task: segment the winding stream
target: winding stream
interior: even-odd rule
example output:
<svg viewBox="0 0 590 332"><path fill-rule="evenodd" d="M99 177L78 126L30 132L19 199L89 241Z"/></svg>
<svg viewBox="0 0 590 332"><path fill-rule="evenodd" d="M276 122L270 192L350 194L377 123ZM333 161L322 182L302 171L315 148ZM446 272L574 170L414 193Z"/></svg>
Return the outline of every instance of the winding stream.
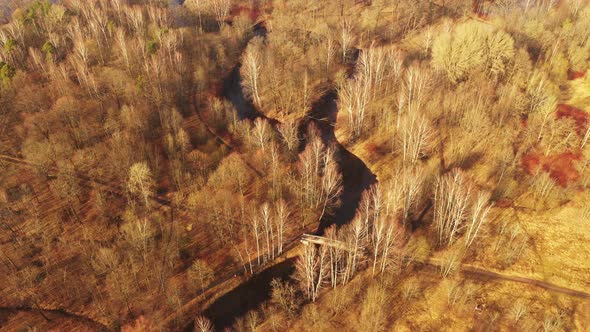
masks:
<svg viewBox="0 0 590 332"><path fill-rule="evenodd" d="M346 224L353 219L363 192L377 181L375 176L368 168L362 160L344 148L337 140L335 134L335 124L338 111L337 102L337 93L333 90L326 93L312 105L312 109L305 117L299 121L299 131L302 141L300 149L304 148L307 141L307 129L313 122L317 127L325 144L336 148L336 160L343 177L343 189L340 199L342 204L330 215L325 215L320 221L316 234L322 235L326 228L334 224L341 226ZM295 269L295 259L291 258L267 268L236 288L220 297L203 312L213 323L217 330L222 330L232 325L235 319L258 307L270 298L271 292L271 281L276 278L287 280ZM232 103L236 110L240 119L255 119L259 117L265 117L273 126L280 123L275 119L269 118L260 112L244 94L241 84L240 65L238 64L223 82L223 96ZM254 35L266 35L266 30L262 23L255 26ZM192 331L192 322L184 331Z"/></svg>
<svg viewBox="0 0 590 332"><path fill-rule="evenodd" d="M354 217L363 192L376 182L376 176L371 172L363 161L340 144L336 138L335 133L335 127L338 110L337 103L337 92L333 90L324 95L312 105L312 109L301 124L300 132L305 131L313 122L319 130L323 141L326 145L330 145L336 148L336 160L343 178L342 181L343 190L340 198L341 204L332 215L327 215L321 220L316 235L322 235L325 229L333 224L341 226L351 221ZM306 143L305 138L302 142Z"/></svg>

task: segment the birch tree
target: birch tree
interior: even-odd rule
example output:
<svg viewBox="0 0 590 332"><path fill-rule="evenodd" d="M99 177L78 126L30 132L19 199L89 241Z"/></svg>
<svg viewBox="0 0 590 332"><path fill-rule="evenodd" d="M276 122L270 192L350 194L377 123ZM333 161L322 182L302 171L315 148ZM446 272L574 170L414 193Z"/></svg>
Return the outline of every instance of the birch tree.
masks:
<svg viewBox="0 0 590 332"><path fill-rule="evenodd" d="M353 139L362 136L365 130L369 119L377 119L384 116L376 114L379 107L379 102L390 94L391 87L401 75L402 62L399 54L390 49L385 49L373 46L361 52L358 61L357 70L353 78L344 80L338 87L339 99L339 103L347 118L347 124Z"/></svg>
<svg viewBox="0 0 590 332"><path fill-rule="evenodd" d="M472 245L480 232L481 226L486 222L491 206L489 202L491 196L490 193L477 190L470 179L461 170L455 169L450 173L437 178L434 201L434 223L437 230L439 245L451 245L459 235L465 232L465 247Z"/></svg>
<svg viewBox="0 0 590 332"><path fill-rule="evenodd" d="M344 83L340 85L338 90L339 98L339 102L341 105L342 109L346 115L348 127L351 133L352 139L360 137L363 131L364 123L369 100L369 92L368 87L362 79L347 79Z"/></svg>
<svg viewBox="0 0 590 332"><path fill-rule="evenodd" d="M332 288L336 288L342 272L343 259L345 252L340 246L329 246L328 248L329 262L328 267L329 265L329 281ZM337 232L335 226L331 226L330 228L326 229L325 233L325 237L331 241L337 241L341 242Z"/></svg>
<svg viewBox="0 0 590 332"><path fill-rule="evenodd" d="M398 99L398 114L396 124L396 130L400 131L404 115L412 116L416 119L420 119L421 109L427 99L431 86L430 73L423 68L418 66L412 66L405 71L399 92Z"/></svg>
<svg viewBox="0 0 590 332"><path fill-rule="evenodd" d="M271 139L272 132L267 121L259 117L254 122L254 135L258 146L265 152L265 148L267 144Z"/></svg>
<svg viewBox="0 0 590 332"><path fill-rule="evenodd" d="M469 204L469 200L473 190L472 186L462 171L454 169L451 173L441 176L437 179L434 200L434 224L437 230L439 245L451 245L460 230L468 212Z"/></svg>
<svg viewBox="0 0 590 332"><path fill-rule="evenodd" d="M479 192L475 201L471 209L471 213L468 221L466 233L465 238L465 248L469 247L474 241L479 233L481 227L486 221L488 217L491 207L488 203L490 199L491 195L489 192Z"/></svg>
<svg viewBox="0 0 590 332"><path fill-rule="evenodd" d="M363 257L364 250L366 246L368 235L367 229L361 218L355 217L347 231L346 240L349 246L350 250L347 251L346 264L342 279L343 284L349 282L357 270L360 262Z"/></svg>
<svg viewBox="0 0 590 332"><path fill-rule="evenodd" d="M296 275L300 285L300 287L306 298L311 300L314 296L315 282L317 274L318 263L316 257L316 247L313 245L304 245L302 254L299 257L296 263Z"/></svg>
<svg viewBox="0 0 590 332"><path fill-rule="evenodd" d="M392 186L388 192L388 202L397 203L399 204L399 208L401 211L402 224L405 226L411 212L418 204L424 189L424 180L425 176L423 171L420 167L416 169L404 169L397 173L392 183Z"/></svg>
<svg viewBox="0 0 590 332"><path fill-rule="evenodd" d="M396 185L381 187L378 185L374 185L363 194L361 206L357 212L365 226L369 248L372 253L372 274L383 273L391 260L393 252L393 248L397 245L403 233L403 225L400 221L403 213L403 200L405 197L402 191L408 189L401 186L394 186ZM399 191L394 193L394 189Z"/></svg>
<svg viewBox="0 0 590 332"><path fill-rule="evenodd" d="M396 252L394 252L395 249L400 247L400 245L403 240L404 230L400 227L395 215L385 220L388 220L385 226L384 235L381 253L380 272L384 273L386 269L390 264ZM401 263L401 260L398 261Z"/></svg>
<svg viewBox="0 0 590 332"><path fill-rule="evenodd" d="M554 111L557 105L557 98L553 93L553 91L557 91L555 86L551 82L542 72L536 71L531 74L526 87L527 107L527 114L540 118L541 123L539 127L537 138L537 142L541 141L545 127Z"/></svg>
<svg viewBox="0 0 590 332"><path fill-rule="evenodd" d="M328 277L328 251L327 246L320 246L317 257L317 269L318 269L313 291L312 301L315 301L318 297L320 292L323 287L325 282Z"/></svg>
<svg viewBox="0 0 590 332"><path fill-rule="evenodd" d="M313 208L320 206L321 185L320 178L321 164L324 159L324 151L325 151L323 143L319 137L313 137L308 143L304 151L299 156L299 161L300 173L302 177L302 192L304 203L306 206Z"/></svg>
<svg viewBox="0 0 590 332"><path fill-rule="evenodd" d="M273 223L271 219L271 214L270 205L265 201L260 208L260 218L262 223L264 239L266 244L266 253L264 256L268 259L274 259L274 249L275 243L274 234Z"/></svg>
<svg viewBox="0 0 590 332"><path fill-rule="evenodd" d="M338 205L338 198L342 190L342 176L334 159L333 155L334 153L331 148L326 152L324 153L323 172L321 179L321 193L322 209L319 220L321 220L326 212L328 210Z"/></svg>
<svg viewBox="0 0 590 332"><path fill-rule="evenodd" d="M318 250L313 244L304 245L303 251L296 263L296 275L302 290L307 299L313 302L316 300L328 276L328 249L324 246L320 246Z"/></svg>
<svg viewBox="0 0 590 332"><path fill-rule="evenodd" d="M275 203L274 208L274 218L277 240L277 253L278 255L282 254L283 250L284 238L285 228L287 224L288 219L291 213L286 203L282 198Z"/></svg>
<svg viewBox="0 0 590 332"><path fill-rule="evenodd" d="M397 134L399 147L401 151L403 162L407 164L416 164L422 156L426 154L428 150L432 145L434 135L432 127L426 117L415 113L412 113L402 116L399 129L396 133Z"/></svg>
<svg viewBox="0 0 590 332"><path fill-rule="evenodd" d="M279 125L278 130L285 145L290 152L295 151L299 144L297 129L297 121L293 119L289 119Z"/></svg>
<svg viewBox="0 0 590 332"><path fill-rule="evenodd" d="M245 50L242 61L241 74L243 78L242 85L246 93L253 101L258 108L262 108L262 101L260 95L260 79L262 67L262 63L263 41L262 37L258 36L252 39Z"/></svg>
<svg viewBox="0 0 590 332"><path fill-rule="evenodd" d="M184 5L190 10L191 10L196 13L198 17L199 27L202 31L203 29L203 24L202 15L204 11L205 7L205 2L208 0L185 0Z"/></svg>
<svg viewBox="0 0 590 332"><path fill-rule="evenodd" d="M261 264L261 260L260 239L260 231L261 233L260 224L260 219L257 215L253 215L250 220L251 221L250 226L255 239L256 249L257 264L259 265Z"/></svg>

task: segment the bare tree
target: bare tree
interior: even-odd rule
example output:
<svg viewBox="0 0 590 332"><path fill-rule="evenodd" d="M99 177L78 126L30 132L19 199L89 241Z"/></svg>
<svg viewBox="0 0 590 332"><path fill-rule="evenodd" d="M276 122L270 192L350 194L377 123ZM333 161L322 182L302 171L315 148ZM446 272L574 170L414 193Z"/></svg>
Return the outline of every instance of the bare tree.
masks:
<svg viewBox="0 0 590 332"><path fill-rule="evenodd" d="M408 188L398 184L393 185L385 186L385 191L378 185L374 185L363 193L361 203L357 211L357 215L366 231L368 244L373 257L372 272L374 276L379 271L383 273L393 257L393 248L397 245L403 233L403 224L400 223L403 213L403 203Z"/></svg>
<svg viewBox="0 0 590 332"><path fill-rule="evenodd" d="M387 223L387 218L383 216L384 217L379 217L375 220L371 228L371 236L370 236L373 254L372 274L375 275L375 271L377 266L378 259L381 254L381 249L382 251L381 245L384 240L387 226L388 222Z"/></svg>
<svg viewBox="0 0 590 332"><path fill-rule="evenodd" d="M223 25L225 19L229 12L231 3L231 0L212 0L212 6L213 12L218 23L220 27Z"/></svg>
<svg viewBox="0 0 590 332"><path fill-rule="evenodd" d="M373 283L368 287L364 298L362 302L358 329L363 331L372 332L382 331L386 329L387 317L387 309L386 305L389 298L387 290L381 283Z"/></svg>
<svg viewBox="0 0 590 332"><path fill-rule="evenodd" d="M260 218L262 223L264 239L266 244L266 252L265 257L270 260L274 259L274 249L275 243L274 236L273 223L271 219L271 212L270 205L265 201L260 208Z"/></svg>
<svg viewBox="0 0 590 332"><path fill-rule="evenodd" d="M50 187L58 196L67 202L67 208L69 213L76 221L81 222L77 210L78 203L80 202L80 197L81 189L79 183L79 179L76 175L76 173L72 166L60 166L58 170L58 176L56 180L51 183Z"/></svg>
<svg viewBox="0 0 590 332"><path fill-rule="evenodd" d="M122 231L127 242L135 249L141 253L144 262L148 261L147 260L150 249L153 243L153 237L155 234L156 230L153 226L152 222L147 218L133 218L132 220L128 220L122 227Z"/></svg>
<svg viewBox="0 0 590 332"><path fill-rule="evenodd" d="M437 180L434 201L434 223L438 233L439 244L449 245L452 244L457 236L466 229L465 247L469 247L473 243L479 233L481 226L487 219L491 206L489 205L490 193L478 191L474 186L471 180L461 170L455 169L449 174L440 176Z"/></svg>
<svg viewBox="0 0 590 332"><path fill-rule="evenodd" d="M318 297L320 292L323 287L328 276L327 274L328 266L328 251L327 246L320 246L318 253L317 262L318 270L314 288L313 293L312 301L315 301Z"/></svg>
<svg viewBox="0 0 590 332"><path fill-rule="evenodd" d="M444 175L437 179L434 200L434 223L438 233L438 243L448 245L452 244L460 229L467 215L469 206L469 200L473 190L471 183L466 178L463 172L455 168L450 174Z"/></svg>
<svg viewBox="0 0 590 332"><path fill-rule="evenodd" d="M416 66L411 66L405 73L398 96L398 115L396 125L396 130L401 130L401 125L402 115L406 114L415 119L420 119L420 115L421 109L427 99L429 89L431 85L430 76L422 67Z"/></svg>
<svg viewBox="0 0 590 332"><path fill-rule="evenodd" d="M333 154L334 154L333 150L330 148L324 153L323 172L321 179L321 191L322 211L319 218L321 220L328 209L337 205L338 205L338 198L342 190L342 176L339 171L338 166L334 160Z"/></svg>
<svg viewBox="0 0 590 332"><path fill-rule="evenodd" d="M425 176L421 168L413 169L407 169L403 168L395 177L391 184L391 187L387 193L388 197L388 202L394 202L399 204L399 208L401 212L402 223L405 225L412 210L418 205L421 194L423 191L424 180Z"/></svg>
<svg viewBox="0 0 590 332"><path fill-rule="evenodd" d="M336 288L342 272L344 262L344 258L345 250L340 246L329 246L328 250L329 258L329 280L332 288ZM331 241L335 242L340 240L338 232L336 230L335 226L331 226L331 227L325 230L325 237Z"/></svg>
<svg viewBox="0 0 590 332"><path fill-rule="evenodd" d="M379 107L378 102L391 94L391 88L400 76L402 65L401 56L393 50L372 46L361 52L358 61L357 70L353 78L344 80L339 86L339 98L341 107L347 116L349 130L353 139L362 135L366 129L368 120L372 118L382 118L384 115L374 114Z"/></svg>
<svg viewBox="0 0 590 332"><path fill-rule="evenodd" d="M544 132L545 126L549 120L549 118L553 113L557 104L557 97L551 92L556 90L550 81L542 72L536 71L531 74L526 89L527 103L528 101L527 113L538 116L542 119L537 138L537 142L541 140Z"/></svg>
<svg viewBox="0 0 590 332"><path fill-rule="evenodd" d="M281 193L283 180L280 166L281 166L280 154L279 146L276 142L272 141L270 145L270 162L271 184L273 194L279 197L283 194Z"/></svg>
<svg viewBox="0 0 590 332"><path fill-rule="evenodd" d="M259 266L261 263L260 236L260 231L261 233L259 216L255 215L250 218L251 223L250 224L250 225L255 238L257 262Z"/></svg>
<svg viewBox="0 0 590 332"><path fill-rule="evenodd" d="M125 6L126 10L124 11L126 18L127 23L135 33L142 34L143 30L146 25L144 13L143 9L139 6Z"/></svg>
<svg viewBox="0 0 590 332"><path fill-rule="evenodd" d="M385 233L382 246L381 255L381 260L380 265L381 273L384 273L386 269L392 260L395 256L396 252L394 252L395 247L399 248L404 236L404 230L400 227L396 217L394 216L387 219L387 223L384 228L385 228ZM398 264L401 264L401 260L398 260Z"/></svg>
<svg viewBox="0 0 590 332"><path fill-rule="evenodd" d="M70 37L73 43L73 47L74 55L79 59L85 70L87 70L89 64L90 58L90 51L87 45L86 41L84 37L83 25L76 16L68 27Z"/></svg>
<svg viewBox="0 0 590 332"><path fill-rule="evenodd" d="M497 77L503 75L509 62L514 56L514 42L510 35L500 30L495 30L477 21L470 21L458 25L451 31L444 32L435 38L432 48L432 55L434 67L445 72L451 82L456 83L466 77L469 73L477 70L485 72L489 74L493 77Z"/></svg>
<svg viewBox="0 0 590 332"><path fill-rule="evenodd" d="M364 222L357 216L352 222L348 230L348 234L346 234L346 241L349 246L349 250L347 251L346 266L343 273L342 282L346 283L351 280L353 276L356 272L361 259L362 259L367 243L368 235L368 231Z"/></svg>
<svg viewBox="0 0 590 332"><path fill-rule="evenodd" d="M342 21L341 26L340 39L342 51L342 61L345 62L350 46L353 41L353 34L352 25L350 21L346 19Z"/></svg>
<svg viewBox="0 0 590 332"><path fill-rule="evenodd" d="M214 272L205 261L201 259L196 259L188 270L188 276L190 281L197 283L202 292L208 284L212 281L214 276Z"/></svg>
<svg viewBox="0 0 590 332"><path fill-rule="evenodd" d="M402 117L399 130L396 133L398 137L399 145L401 150L404 163L411 164L416 164L420 158L420 157L424 155L432 145L433 137L434 137L431 125L425 117L413 112Z"/></svg>
<svg viewBox="0 0 590 332"><path fill-rule="evenodd" d="M283 282L279 279L273 279L271 283L272 289L272 294L271 301L276 304L285 311L288 317L292 317L296 313L297 305L297 299L296 288L288 282Z"/></svg>
<svg viewBox="0 0 590 332"><path fill-rule="evenodd" d="M260 78L262 66L262 48L263 38L257 36L252 39L245 50L242 62L241 72L243 79L242 84L246 93L252 98L255 105L260 108L262 107L262 101L260 95Z"/></svg>
<svg viewBox="0 0 590 332"><path fill-rule="evenodd" d="M472 206L470 216L467 227L465 241L465 247L469 247L473 243L476 238L478 234L482 224L486 222L491 207L488 203L490 199L491 195L489 192L479 192L475 201Z"/></svg>
<svg viewBox="0 0 590 332"><path fill-rule="evenodd" d="M245 256L242 254L242 250L240 249L239 244L233 244L233 248L237 253L244 268L245 273L247 273L249 268L250 273L253 274L253 263L250 245L250 231L249 233L250 224L242 225L239 231L240 233L240 237L243 241L242 245L243 245Z"/></svg>
<svg viewBox="0 0 590 332"><path fill-rule="evenodd" d="M285 228L288 220L291 213L286 203L282 198L275 203L274 208L275 213L274 216L275 225L277 236L277 254L282 254L283 250L284 238Z"/></svg>
<svg viewBox="0 0 590 332"><path fill-rule="evenodd" d="M362 78L362 75L359 78L346 80L340 85L338 90L339 96L339 102L345 114L347 115L348 125L352 138L357 138L361 135L363 131L367 108L368 108L370 88Z"/></svg>
<svg viewBox="0 0 590 332"><path fill-rule="evenodd" d="M294 151L298 146L299 141L298 137L297 128L297 121L293 119L289 119L282 123L278 126L278 130L281 135L281 137L286 146L289 151Z"/></svg>
<svg viewBox="0 0 590 332"><path fill-rule="evenodd" d="M300 283L301 288L305 295L309 300L314 301L317 299L327 277L328 259L328 249L324 246L320 246L319 250L313 245L306 245L296 264L296 269L297 277Z"/></svg>
<svg viewBox="0 0 590 332"><path fill-rule="evenodd" d="M317 276L318 264L316 257L316 247L313 245L307 245L303 247L303 252L299 257L296 264L296 268L297 278L299 280L300 286L303 292L308 300L314 298L315 281Z"/></svg>
<svg viewBox="0 0 590 332"><path fill-rule="evenodd" d="M321 191L320 176L321 164L324 152L324 147L320 137L315 137L308 143L304 151L299 156L300 171L302 178L302 192L303 203L310 207L315 208L321 203L320 197Z"/></svg>
<svg viewBox="0 0 590 332"><path fill-rule="evenodd" d="M150 170L146 162L140 162L132 165L129 171L129 175L127 183L127 187L130 193L140 195L146 207L150 206L149 205L150 196L154 186L154 181Z"/></svg>
<svg viewBox="0 0 590 332"><path fill-rule="evenodd" d="M41 52L39 49L30 47L29 50L29 54L31 59L37 70L44 74L47 74L46 61Z"/></svg>
<svg viewBox="0 0 590 332"><path fill-rule="evenodd" d="M206 317L202 316L197 316L194 321L194 332L214 332L214 328L213 325Z"/></svg>
<svg viewBox="0 0 590 332"><path fill-rule="evenodd" d="M325 42L324 44L325 50L325 54L326 70L328 71L336 52L336 46L334 41L332 38L328 37ZM345 56L345 55L346 54L342 55Z"/></svg>
<svg viewBox="0 0 590 332"><path fill-rule="evenodd" d="M184 3L185 7L186 6L191 10L197 13L198 17L199 25L199 27L202 31L203 27L202 14L204 10L204 4L207 0L186 0Z"/></svg>
<svg viewBox="0 0 590 332"><path fill-rule="evenodd" d="M265 147L268 142L271 138L272 132L268 123L265 119L258 117L254 122L254 135L256 139L257 145L261 148L264 153Z"/></svg>
<svg viewBox="0 0 590 332"><path fill-rule="evenodd" d="M383 85L389 68L394 58L393 53L389 50L385 50L384 48L378 47L377 48L373 43L368 49L360 53L357 66L358 70L357 75L364 84L367 90L369 100L375 100ZM400 74L393 71L393 75Z"/></svg>

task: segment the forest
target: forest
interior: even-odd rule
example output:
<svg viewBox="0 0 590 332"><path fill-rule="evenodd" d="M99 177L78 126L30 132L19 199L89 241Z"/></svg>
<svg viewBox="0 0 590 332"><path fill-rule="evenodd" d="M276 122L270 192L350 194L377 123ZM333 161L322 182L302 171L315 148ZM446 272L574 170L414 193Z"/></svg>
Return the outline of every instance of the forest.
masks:
<svg viewBox="0 0 590 332"><path fill-rule="evenodd" d="M590 43L590 0L239 0L0 0L0 331L584 331L590 330Z"/></svg>

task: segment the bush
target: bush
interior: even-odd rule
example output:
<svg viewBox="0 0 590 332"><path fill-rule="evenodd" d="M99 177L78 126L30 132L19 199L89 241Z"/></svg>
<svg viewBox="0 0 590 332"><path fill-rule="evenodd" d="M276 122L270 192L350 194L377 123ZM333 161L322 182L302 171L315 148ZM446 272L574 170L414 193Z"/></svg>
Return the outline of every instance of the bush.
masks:
<svg viewBox="0 0 590 332"><path fill-rule="evenodd" d="M493 76L500 76L505 73L507 64L514 55L514 41L508 34L502 31L494 31L489 27L477 22L470 21L459 25L453 30L444 32L435 39L432 49L432 61L435 68L445 73L447 77L451 82L456 83L464 79L471 73L478 70L486 71Z"/></svg>

